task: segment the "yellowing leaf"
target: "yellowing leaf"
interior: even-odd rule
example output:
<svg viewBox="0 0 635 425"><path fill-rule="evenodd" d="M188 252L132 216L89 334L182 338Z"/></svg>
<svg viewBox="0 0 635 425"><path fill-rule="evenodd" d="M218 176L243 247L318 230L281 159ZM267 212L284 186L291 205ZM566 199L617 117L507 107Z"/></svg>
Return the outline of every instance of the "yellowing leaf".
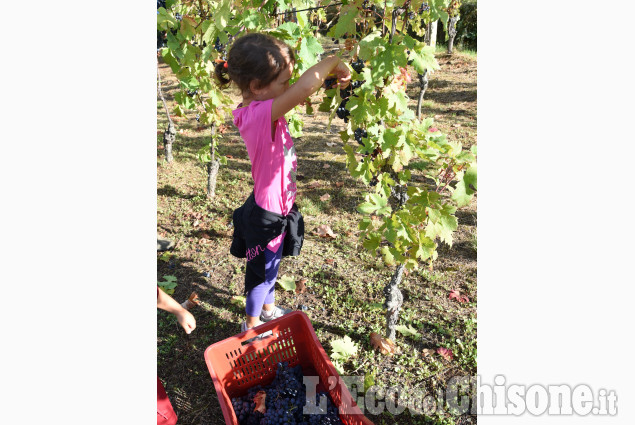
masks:
<svg viewBox="0 0 635 425"><path fill-rule="evenodd" d="M342 359L346 359L356 354L358 350L357 344L347 335L342 339L335 340L331 342L331 346L333 351L331 357L333 359L338 360Z"/></svg>
<svg viewBox="0 0 635 425"><path fill-rule="evenodd" d="M419 334L417 330L410 325L406 326L404 325L400 325L395 327L395 329L405 336L418 336Z"/></svg>
<svg viewBox="0 0 635 425"><path fill-rule="evenodd" d="M241 307L245 307L246 305L246 300L244 296L233 296L230 300L231 303L237 305Z"/></svg>
<svg viewBox="0 0 635 425"><path fill-rule="evenodd" d="M296 286L295 279L286 275L283 276L278 278L278 284L285 290L290 291L294 291L296 290Z"/></svg>
<svg viewBox="0 0 635 425"><path fill-rule="evenodd" d="M338 374L343 375L345 374L345 371L343 366L340 362L336 360L332 360L332 363Z"/></svg>

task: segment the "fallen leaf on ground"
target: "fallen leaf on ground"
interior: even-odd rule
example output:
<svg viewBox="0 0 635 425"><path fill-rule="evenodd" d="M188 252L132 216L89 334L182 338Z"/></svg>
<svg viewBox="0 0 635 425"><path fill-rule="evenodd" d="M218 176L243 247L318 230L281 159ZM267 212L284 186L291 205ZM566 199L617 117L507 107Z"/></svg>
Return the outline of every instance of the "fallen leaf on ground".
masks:
<svg viewBox="0 0 635 425"><path fill-rule="evenodd" d="M315 181L311 183L306 187L313 189L317 189L316 188L320 187L320 183L316 181Z"/></svg>
<svg viewBox="0 0 635 425"><path fill-rule="evenodd" d="M327 193L320 197L320 200L323 201L323 202L328 200L329 198L330 200L330 194Z"/></svg>
<svg viewBox="0 0 635 425"><path fill-rule="evenodd" d="M438 114L436 115L434 115L434 119L438 119L442 117L442 115Z"/></svg>
<svg viewBox="0 0 635 425"><path fill-rule="evenodd" d="M296 290L296 286L295 279L286 275L284 275L279 278L278 279L278 284L284 289L288 291L292 291Z"/></svg>
<svg viewBox="0 0 635 425"><path fill-rule="evenodd" d="M397 350L397 348L393 342L389 339L381 337L380 335L374 332L371 332L370 337L370 342L372 347L379 350L382 354L386 354L393 355Z"/></svg>
<svg viewBox="0 0 635 425"><path fill-rule="evenodd" d="M462 296L458 290L452 290L449 295L449 299L455 299L455 298L460 302L469 302L469 298L467 296L463 295Z"/></svg>
<svg viewBox="0 0 635 425"><path fill-rule="evenodd" d="M406 336L412 335L413 336L418 336L419 334L417 330L410 325L407 326L403 325L399 325L394 328L398 331L403 335Z"/></svg>
<svg viewBox="0 0 635 425"><path fill-rule="evenodd" d="M327 225L319 225L317 229L317 235L321 237L329 238L334 239L337 237L333 232L331 228Z"/></svg>
<svg viewBox="0 0 635 425"><path fill-rule="evenodd" d="M253 400L255 404L254 412L258 411L265 415L266 411L266 392L261 390L254 396Z"/></svg>
<svg viewBox="0 0 635 425"><path fill-rule="evenodd" d="M453 354L451 350L446 348L441 347L436 349L437 353L439 354L447 360L450 361L453 359Z"/></svg>
<svg viewBox="0 0 635 425"><path fill-rule="evenodd" d="M339 339L331 341L331 344L333 351L330 358L337 360L346 359L356 354L358 350L358 345L346 334L343 339Z"/></svg>
<svg viewBox="0 0 635 425"><path fill-rule="evenodd" d="M307 280L306 278L302 278L296 282L296 287L295 292L296 294L300 294L306 292L306 284Z"/></svg>
<svg viewBox="0 0 635 425"><path fill-rule="evenodd" d="M245 297L241 296L233 296L230 300L231 303L236 305L244 307L246 305L246 301Z"/></svg>
<svg viewBox="0 0 635 425"><path fill-rule="evenodd" d="M226 155L225 154L226 158L231 159L233 159L233 156L231 155Z"/></svg>
<svg viewBox="0 0 635 425"><path fill-rule="evenodd" d="M461 127L461 124L460 123L456 123L456 124L451 125L454 127Z"/></svg>
<svg viewBox="0 0 635 425"><path fill-rule="evenodd" d="M333 259L325 259L325 262L328 264L333 264L335 260Z"/></svg>
<svg viewBox="0 0 635 425"><path fill-rule="evenodd" d="M187 310L197 305L200 305L200 302L198 298L198 294L196 292L192 292L192 293L189 298L185 302L180 305Z"/></svg>
<svg viewBox="0 0 635 425"><path fill-rule="evenodd" d="M330 165L329 164L325 164L324 163L323 168L326 169L330 168Z"/></svg>
<svg viewBox="0 0 635 425"><path fill-rule="evenodd" d="M434 349L430 349L426 348L427 349L423 349L422 352L423 357L431 356L431 355L435 353L435 351Z"/></svg>
<svg viewBox="0 0 635 425"><path fill-rule="evenodd" d="M344 184L344 182L336 182L335 184L338 188L343 186Z"/></svg>
<svg viewBox="0 0 635 425"><path fill-rule="evenodd" d="M336 143L332 142L327 142L326 145L330 147L336 146Z"/></svg>

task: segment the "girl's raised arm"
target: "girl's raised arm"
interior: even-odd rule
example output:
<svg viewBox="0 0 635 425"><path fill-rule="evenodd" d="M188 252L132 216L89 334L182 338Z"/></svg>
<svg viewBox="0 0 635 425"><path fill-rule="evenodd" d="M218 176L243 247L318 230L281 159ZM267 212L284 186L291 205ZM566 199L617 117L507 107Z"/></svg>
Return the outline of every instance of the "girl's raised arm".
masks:
<svg viewBox="0 0 635 425"><path fill-rule="evenodd" d="M336 56L329 56L310 68L301 75L299 79L282 94L273 100L272 109L272 121L275 121L318 90L323 84L329 74L334 73L337 77L340 84L344 87L348 84L351 78L350 72L346 65Z"/></svg>

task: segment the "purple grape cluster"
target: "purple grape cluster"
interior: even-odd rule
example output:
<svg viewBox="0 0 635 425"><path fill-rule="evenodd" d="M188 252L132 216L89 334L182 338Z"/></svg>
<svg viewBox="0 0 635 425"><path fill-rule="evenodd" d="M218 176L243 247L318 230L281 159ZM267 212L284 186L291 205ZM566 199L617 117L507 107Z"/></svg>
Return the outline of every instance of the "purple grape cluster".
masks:
<svg viewBox="0 0 635 425"><path fill-rule="evenodd" d="M358 144L362 145L363 146L364 144L362 140L362 138L364 138L368 137L367 132L366 130L359 128L357 128L354 132L354 137Z"/></svg>
<svg viewBox="0 0 635 425"><path fill-rule="evenodd" d="M336 111L338 118L343 119L346 124L348 121L348 117L350 114L350 110L349 112L346 108L346 103L348 102L348 98L344 98L341 102L339 106Z"/></svg>
<svg viewBox="0 0 635 425"><path fill-rule="evenodd" d="M356 61L352 62L351 61L351 66L357 73L361 73L365 65L363 60L362 60L358 58Z"/></svg>
<svg viewBox="0 0 635 425"><path fill-rule="evenodd" d="M277 364L276 376L268 386L257 385L249 389L246 395L230 399L240 425L344 425L338 415L338 410L326 392L320 392L316 394L316 400L318 407L321 400L326 397L327 410L323 411L319 410L316 414L303 414L303 409L306 402L306 388L303 383L303 376L301 366L290 368L287 362ZM254 398L259 391L265 391L265 404L266 410L264 414L258 411L254 411L255 405Z"/></svg>

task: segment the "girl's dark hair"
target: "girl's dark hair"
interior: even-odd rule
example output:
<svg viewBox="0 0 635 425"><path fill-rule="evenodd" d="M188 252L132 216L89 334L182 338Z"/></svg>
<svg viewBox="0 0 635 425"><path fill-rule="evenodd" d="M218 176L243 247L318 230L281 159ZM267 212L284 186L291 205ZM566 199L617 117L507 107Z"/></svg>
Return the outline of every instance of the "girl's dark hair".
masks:
<svg viewBox="0 0 635 425"><path fill-rule="evenodd" d="M256 88L265 87L278 77L281 71L291 63L296 62L292 49L284 42L267 34L257 33L250 33L236 39L227 56L227 68L224 62L218 63L215 68L215 75L221 87L227 86L232 80L242 92L249 91L251 82L256 81Z"/></svg>

